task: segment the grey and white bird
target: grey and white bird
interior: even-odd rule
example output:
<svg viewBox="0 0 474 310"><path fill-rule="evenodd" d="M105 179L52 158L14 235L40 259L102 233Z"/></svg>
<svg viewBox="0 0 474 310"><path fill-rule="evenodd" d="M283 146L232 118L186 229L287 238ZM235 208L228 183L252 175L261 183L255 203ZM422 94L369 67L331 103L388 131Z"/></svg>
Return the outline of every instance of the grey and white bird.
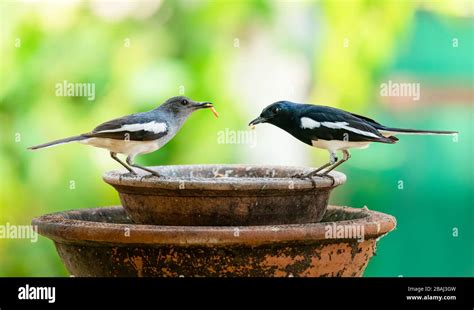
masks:
<svg viewBox="0 0 474 310"><path fill-rule="evenodd" d="M197 102L183 96L178 96L169 99L161 105L151 111L133 114L111 120L101 124L90 132L74 136L53 141L28 148L31 150L35 150L49 147L72 142L78 142L84 144L109 150L111 157L118 162L132 174L137 174L131 167L142 169L156 176L160 176L157 172L134 163L134 159L137 155L149 153L153 152L161 148L175 136L189 116L195 111L205 108L210 108L216 117L218 116L211 102ZM126 163L119 159L116 154L126 154Z"/></svg>
<svg viewBox="0 0 474 310"><path fill-rule="evenodd" d="M299 177L328 176L328 173L350 158L349 148L366 148L370 143L375 142L393 144L400 140L394 135L403 134L430 135L456 135L457 131L422 130L395 128L383 125L370 118L332 107L297 103L286 101L278 101L264 108L259 117L251 121L248 125L253 126L260 123L270 123L286 131L304 143L314 147L328 150L330 154L330 159L328 163L304 175L298 175ZM343 152L343 158L339 161L336 155L337 150Z"/></svg>

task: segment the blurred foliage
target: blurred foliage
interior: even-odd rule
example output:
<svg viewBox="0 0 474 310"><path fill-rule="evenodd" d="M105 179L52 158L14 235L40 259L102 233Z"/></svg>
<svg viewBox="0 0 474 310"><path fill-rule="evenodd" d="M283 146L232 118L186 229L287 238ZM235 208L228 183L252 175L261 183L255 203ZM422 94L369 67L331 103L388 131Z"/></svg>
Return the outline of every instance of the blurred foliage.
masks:
<svg viewBox="0 0 474 310"><path fill-rule="evenodd" d="M99 173L117 167L105 151L73 145L66 147L34 153L25 151L26 147L36 143L91 130L93 125L118 116L154 108L169 97L178 95L183 86L186 95L197 100L215 101L218 110L226 110L217 122L209 111L201 111L192 116L173 143L167 145L158 152L137 158L145 164L176 164L238 162L237 154L228 148L220 148L218 152L209 151L216 146L214 136L221 121L231 128L244 121L238 103L226 91L226 84L218 81L234 51L232 40L243 24L264 22L270 12L267 3L259 1L228 4L224 2L205 2L193 5L184 1L165 1L154 15L146 19L125 18L119 21L107 21L93 14L85 1L77 7L57 4L25 4L2 1L1 79L0 132L0 164L1 170L0 223L28 224L33 217L49 212L119 203L116 193L102 182ZM66 275L49 241L43 239L33 246L24 240L0 240L0 275ZM96 83L96 101L90 101L83 97L55 97L55 84L63 81ZM15 47L17 37L21 40L20 47Z"/></svg>
<svg viewBox="0 0 474 310"><path fill-rule="evenodd" d="M351 110L367 110L373 92L371 88L376 80L381 69L393 55L395 41L401 37L401 33L411 24L414 10L414 4L408 1L348 1L343 4L339 1L324 1L322 5L327 23L327 33L323 42L321 51L318 50L315 54L316 59L315 63L318 74L317 87L311 92L315 102L328 101L331 105Z"/></svg>
<svg viewBox="0 0 474 310"><path fill-rule="evenodd" d="M64 210L118 204L119 200L114 190L103 183L100 177L101 172L118 167L103 150L73 145L33 153L25 151L28 146L90 130L94 125L118 116L151 109L181 90L192 99L214 101L222 117L216 121L208 111L201 111L192 116L175 139L158 152L139 157L138 161L148 165L241 162L237 149L216 144L215 133L223 127L242 128L250 117L225 79L238 51L233 38L247 39L255 32L271 30L285 12L279 1L152 1L140 2L145 8L132 4L114 7L115 16L100 7L101 2L33 3L1 2L0 87L0 223L28 224L34 216ZM406 60L432 55L432 43L416 47L415 52L396 62L400 47L419 31L422 37L430 32L430 24L416 28L416 6L433 11L435 19L444 19L443 14L458 16L466 10L459 10L459 1L434 1L430 5L400 1L300 1L322 25L310 40L297 47L311 65L311 86L307 93L308 101L341 107L360 113L368 113L384 122L402 127L453 129L461 130L460 141L456 145L447 137L405 138L396 146L373 145L370 151L358 152L342 170L348 174L348 184L334 192L333 203L375 209L396 215L399 227L381 241L379 251L367 270L367 276L474 275L472 213L473 197L472 137L472 107L443 102L444 107L422 107L417 110L393 113L377 104L377 88L381 80L398 67L410 71L418 65ZM49 240L42 238L33 245L27 240L0 239L0 276L47 276L67 274ZM96 83L96 98L92 102L83 97L56 97L55 84L63 81ZM278 42L294 43L291 38L299 34L286 32L276 37L289 36ZM470 31L463 39L472 43L472 25ZM397 188L399 179L405 182L405 191ZM459 237L453 239L452 228L459 228ZM472 88L472 67L468 79ZM463 76L458 72L454 72L453 79ZM461 56L449 54L460 62ZM431 69L434 75L442 73Z"/></svg>

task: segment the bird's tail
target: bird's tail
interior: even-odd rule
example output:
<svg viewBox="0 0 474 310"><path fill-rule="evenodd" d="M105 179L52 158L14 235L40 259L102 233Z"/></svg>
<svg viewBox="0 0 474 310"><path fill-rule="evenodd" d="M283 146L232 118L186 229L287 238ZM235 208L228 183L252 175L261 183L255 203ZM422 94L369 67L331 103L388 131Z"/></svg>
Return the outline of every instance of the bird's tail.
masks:
<svg viewBox="0 0 474 310"><path fill-rule="evenodd" d="M426 130L408 129L396 128L384 127L377 130L384 136L387 137L399 134L421 135L454 135L458 134L458 131L448 131L430 130Z"/></svg>
<svg viewBox="0 0 474 310"><path fill-rule="evenodd" d="M35 150L49 147L67 143L86 139L88 138L82 135L77 135L79 136L75 136L57 140L42 144L34 146L27 148L30 150Z"/></svg>

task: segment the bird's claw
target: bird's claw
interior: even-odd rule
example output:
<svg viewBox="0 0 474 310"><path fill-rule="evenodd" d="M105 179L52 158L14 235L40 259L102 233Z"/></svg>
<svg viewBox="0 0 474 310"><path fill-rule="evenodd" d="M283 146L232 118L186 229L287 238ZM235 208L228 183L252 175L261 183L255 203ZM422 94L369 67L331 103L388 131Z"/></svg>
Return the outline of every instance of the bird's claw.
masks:
<svg viewBox="0 0 474 310"><path fill-rule="evenodd" d="M327 178L331 179L332 183L331 186L335 184L335 178L331 175L330 175L327 173L322 173L320 174L315 174L314 176L323 178Z"/></svg>
<svg viewBox="0 0 474 310"><path fill-rule="evenodd" d="M137 173L136 172L132 172L130 171L126 173L121 173L119 176L119 180L121 181L123 177L136 177L137 175Z"/></svg>
<svg viewBox="0 0 474 310"><path fill-rule="evenodd" d="M313 178L312 177L311 173L300 173L292 176L292 178L296 178L302 180L304 180L309 179L311 182L313 187L315 188L316 186L316 184Z"/></svg>
<svg viewBox="0 0 474 310"><path fill-rule="evenodd" d="M332 176L328 174L323 173L321 174L317 174L311 175L310 173L308 174L300 173L292 176L290 177L292 178L296 178L304 180L304 179L308 179L312 180L314 176L315 177L322 177L322 178L326 177L332 180L332 184L330 185L334 185L335 183L335 178Z"/></svg>
<svg viewBox="0 0 474 310"><path fill-rule="evenodd" d="M162 177L162 176L158 174L151 173L146 175L141 176L141 180L150 178L155 177Z"/></svg>
<svg viewBox="0 0 474 310"><path fill-rule="evenodd" d="M326 177L332 180L332 182L331 186L335 184L335 178L332 176L328 174L324 174L320 176L322 177Z"/></svg>
<svg viewBox="0 0 474 310"><path fill-rule="evenodd" d="M299 174L292 175L291 178L305 179L310 177L306 174L302 173L297 173Z"/></svg>
<svg viewBox="0 0 474 310"><path fill-rule="evenodd" d="M159 173L155 172L151 172L150 170L150 174L148 176L162 177Z"/></svg>

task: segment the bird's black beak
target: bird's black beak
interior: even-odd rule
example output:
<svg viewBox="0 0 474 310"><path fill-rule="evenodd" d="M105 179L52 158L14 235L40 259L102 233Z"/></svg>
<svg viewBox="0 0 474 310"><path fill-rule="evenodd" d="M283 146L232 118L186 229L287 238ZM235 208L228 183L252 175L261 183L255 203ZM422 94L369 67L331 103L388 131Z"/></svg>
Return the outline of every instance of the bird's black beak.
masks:
<svg viewBox="0 0 474 310"><path fill-rule="evenodd" d="M249 126L254 126L254 125L267 122L267 119L266 119L262 117L257 117L256 119L252 120L249 124Z"/></svg>
<svg viewBox="0 0 474 310"><path fill-rule="evenodd" d="M195 106L200 109L205 108L211 108L213 107L213 103L209 102L200 102L195 105Z"/></svg>

